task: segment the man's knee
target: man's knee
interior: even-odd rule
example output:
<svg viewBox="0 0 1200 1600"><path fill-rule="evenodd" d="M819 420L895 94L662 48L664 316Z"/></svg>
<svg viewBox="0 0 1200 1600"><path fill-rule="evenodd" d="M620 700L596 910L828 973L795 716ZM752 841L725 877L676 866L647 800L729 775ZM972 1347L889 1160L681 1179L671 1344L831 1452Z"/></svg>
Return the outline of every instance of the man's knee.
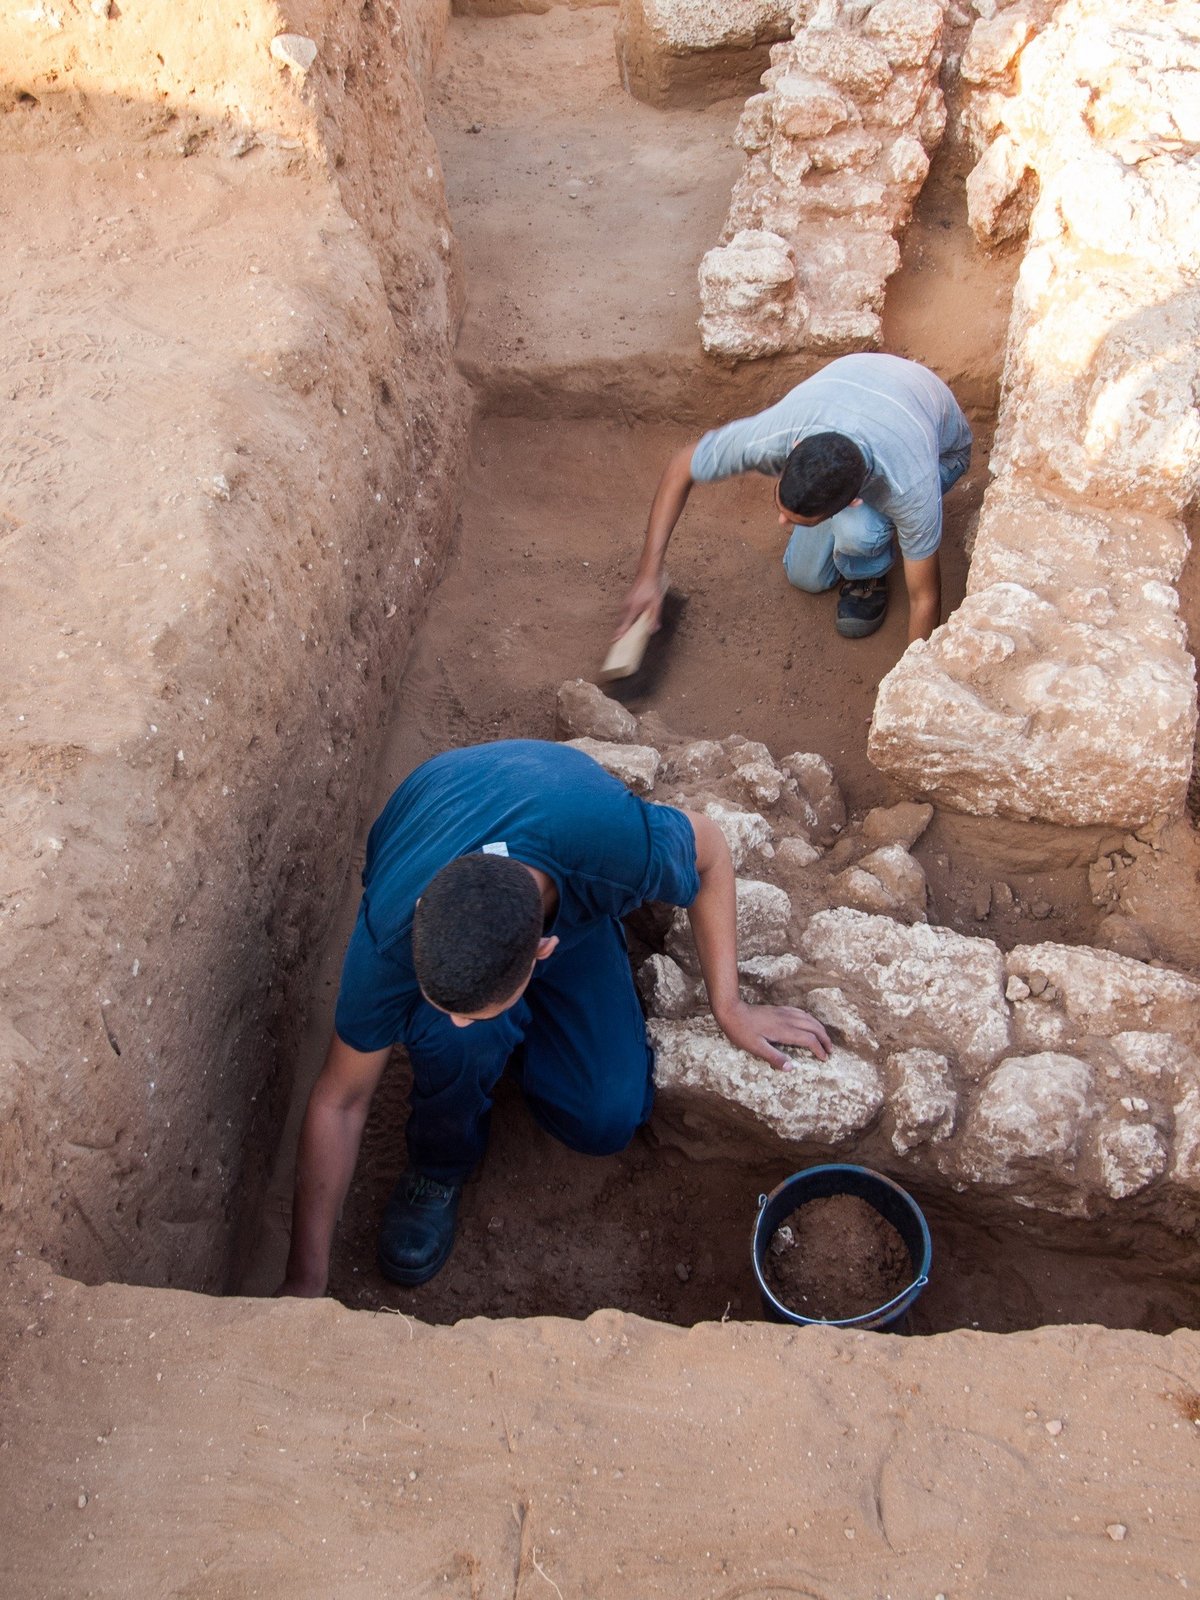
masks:
<svg viewBox="0 0 1200 1600"><path fill-rule="evenodd" d="M566 1146L580 1153L601 1156L619 1153L627 1147L639 1127L648 1119L653 1101L652 1064L648 1061L643 1072L630 1074L622 1085L607 1083L603 1096L592 1096L589 1102L567 1107L538 1098L530 1098L531 1109L539 1122Z"/></svg>

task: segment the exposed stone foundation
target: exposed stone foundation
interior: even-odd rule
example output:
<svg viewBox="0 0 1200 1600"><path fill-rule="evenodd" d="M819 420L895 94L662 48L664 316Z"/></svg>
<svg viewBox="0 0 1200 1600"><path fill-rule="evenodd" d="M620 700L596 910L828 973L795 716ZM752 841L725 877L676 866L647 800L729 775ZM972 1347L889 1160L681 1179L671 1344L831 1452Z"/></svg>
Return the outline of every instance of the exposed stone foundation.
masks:
<svg viewBox="0 0 1200 1600"><path fill-rule="evenodd" d="M1193 667L1175 593L1189 545L1180 517L1200 489L1200 247L1197 242L1200 71L1185 20L1169 5L1070 0L1029 44L1030 16L1015 6L975 28L962 70L984 85L1017 77L1013 95L984 90L969 114L978 137L992 139L968 186L974 226L984 240L1016 232L1036 190L1029 245L1016 292L990 491L981 514L965 604L929 642L912 646L881 686L869 743L873 761L908 786L958 810L1075 824L1140 825L1182 809L1191 770L1196 719Z"/></svg>
<svg viewBox="0 0 1200 1600"><path fill-rule="evenodd" d="M884 284L900 262L896 238L906 225L946 122L939 81L942 10L935 0L880 0L869 8L833 8L798 28L794 40L774 47L762 92L748 101L736 135L749 160L734 192L721 244L706 254L700 266L702 343L708 353L739 360L807 349L832 354L879 344Z"/></svg>
<svg viewBox="0 0 1200 1600"><path fill-rule="evenodd" d="M619 731L640 744L588 741L590 751L620 777L635 763L643 793L708 813L726 834L737 867L740 970L747 999L806 1007L830 1028L835 1048L825 1063L798 1054L793 1072L779 1072L728 1044L709 1016L686 912L673 915L661 951L645 958L638 975L657 1052L657 1077L667 1116L681 1120L693 1148L715 1147L738 1124L767 1131L791 1147L798 1163L835 1153L921 1180L972 1189L1006 1203L1084 1217L1130 1203L1171 1226L1186 1227L1200 1210L1200 985L1178 973L1106 951L1044 943L1011 950L925 922L925 875L910 851L931 817L930 807L905 804L875 811L848 828L835 781L823 761L799 753L775 762L764 747L741 740L683 742L649 719ZM569 731L614 726L600 691L575 683L560 690L560 718Z"/></svg>

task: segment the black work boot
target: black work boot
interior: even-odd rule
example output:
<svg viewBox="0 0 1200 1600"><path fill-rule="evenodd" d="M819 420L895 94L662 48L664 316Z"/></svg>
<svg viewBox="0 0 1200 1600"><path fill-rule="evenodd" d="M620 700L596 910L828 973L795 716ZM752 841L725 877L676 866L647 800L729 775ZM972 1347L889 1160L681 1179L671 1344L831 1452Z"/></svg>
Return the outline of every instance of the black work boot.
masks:
<svg viewBox="0 0 1200 1600"><path fill-rule="evenodd" d="M432 1278L447 1261L454 1245L457 1211L463 1185L444 1184L413 1171L405 1171L396 1185L385 1207L377 1245L377 1259L381 1274L394 1283L410 1286L422 1284Z"/></svg>
<svg viewBox="0 0 1200 1600"><path fill-rule="evenodd" d="M838 633L846 638L863 638L873 633L883 624L888 601L886 576L854 580L843 577L838 601L835 625Z"/></svg>

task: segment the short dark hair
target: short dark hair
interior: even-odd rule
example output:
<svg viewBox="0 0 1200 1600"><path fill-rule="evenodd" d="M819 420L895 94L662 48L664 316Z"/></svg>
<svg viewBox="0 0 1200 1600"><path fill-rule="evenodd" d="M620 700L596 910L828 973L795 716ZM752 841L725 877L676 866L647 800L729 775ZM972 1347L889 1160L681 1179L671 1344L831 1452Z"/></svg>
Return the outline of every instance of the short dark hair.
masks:
<svg viewBox="0 0 1200 1600"><path fill-rule="evenodd" d="M439 871L425 889L414 912L412 930L413 961L418 982L426 997L443 1010L460 1014L475 1013L510 997L530 972L543 931L544 914L541 894L532 873L520 862L492 854L476 853L457 858Z"/></svg>
<svg viewBox="0 0 1200 1600"><path fill-rule="evenodd" d="M824 432L807 436L795 446L786 459L779 484L779 502L783 508L800 516L827 518L842 510L858 496L866 480L867 470L863 454L849 438L835 432Z"/></svg>

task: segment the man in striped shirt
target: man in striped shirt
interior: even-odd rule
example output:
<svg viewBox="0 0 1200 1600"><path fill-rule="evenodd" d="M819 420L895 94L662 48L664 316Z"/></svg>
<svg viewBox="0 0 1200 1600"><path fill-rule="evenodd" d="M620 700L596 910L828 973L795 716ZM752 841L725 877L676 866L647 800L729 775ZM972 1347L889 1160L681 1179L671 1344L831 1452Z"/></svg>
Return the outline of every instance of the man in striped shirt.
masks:
<svg viewBox="0 0 1200 1600"><path fill-rule="evenodd" d="M967 420L945 383L920 364L887 354L864 353L838 358L765 411L712 430L671 456L654 497L637 575L618 622L617 638L648 608L657 626L661 604L663 563L667 545L692 487L754 470L776 479L774 498L781 525L792 530L782 561L791 584L813 594L840 585L835 628L846 638L866 637L882 624L887 606L887 574L899 546L909 603L909 641L928 638L941 619L939 547L942 533L942 497L968 467L973 439Z"/></svg>

